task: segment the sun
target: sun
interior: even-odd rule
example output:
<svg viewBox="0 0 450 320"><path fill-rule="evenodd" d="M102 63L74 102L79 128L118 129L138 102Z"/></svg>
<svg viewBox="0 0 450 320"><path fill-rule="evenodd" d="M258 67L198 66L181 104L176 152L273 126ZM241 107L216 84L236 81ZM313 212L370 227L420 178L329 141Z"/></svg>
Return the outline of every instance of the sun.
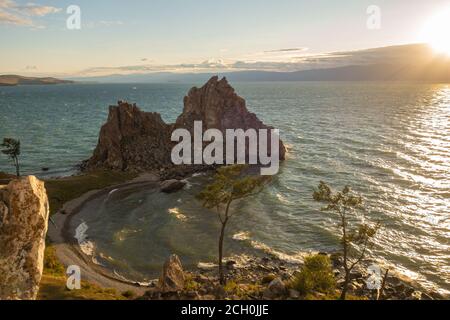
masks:
<svg viewBox="0 0 450 320"><path fill-rule="evenodd" d="M450 7L442 11L437 14L428 21L424 27L421 34L421 40L429 44L437 53L441 53L445 54L450 55Z"/></svg>

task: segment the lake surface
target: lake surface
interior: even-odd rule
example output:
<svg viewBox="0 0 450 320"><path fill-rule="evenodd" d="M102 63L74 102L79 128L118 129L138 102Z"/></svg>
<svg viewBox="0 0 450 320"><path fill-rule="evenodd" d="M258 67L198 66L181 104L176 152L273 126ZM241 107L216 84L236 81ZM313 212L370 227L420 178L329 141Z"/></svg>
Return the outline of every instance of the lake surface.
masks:
<svg viewBox="0 0 450 320"><path fill-rule="evenodd" d="M312 201L313 188L322 180L339 189L348 183L366 199L366 220L383 223L371 254L379 261L394 266L403 273L446 294L450 289L450 86L400 83L232 83L239 94L247 100L248 108L268 124L280 129L282 138L290 149L287 160L282 165L280 173L269 187L257 197L238 204L240 212L231 223L226 244L229 253L270 250L289 259L296 259L296 253L311 250L335 250L339 245L336 216L319 211L320 205ZM45 175L65 175L74 173L74 166L90 156L96 144L100 127L105 122L109 106L119 100L135 101L142 110L159 112L167 122L172 122L181 113L183 97L194 84L88 84L84 85L9 87L0 88L0 138L8 136L20 138L22 143L21 161L24 172L43 176L41 167L51 168ZM208 177L196 177L189 180L190 186L186 192L162 196L149 190L118 191L95 204L101 214L94 221L87 221L89 238L94 241L99 259L115 267L120 275L139 280L152 278L169 253L178 253L186 265L193 265L200 261L213 261L216 252L217 222L213 213L203 210L193 197ZM11 165L3 155L0 159L0 171L14 171Z"/></svg>

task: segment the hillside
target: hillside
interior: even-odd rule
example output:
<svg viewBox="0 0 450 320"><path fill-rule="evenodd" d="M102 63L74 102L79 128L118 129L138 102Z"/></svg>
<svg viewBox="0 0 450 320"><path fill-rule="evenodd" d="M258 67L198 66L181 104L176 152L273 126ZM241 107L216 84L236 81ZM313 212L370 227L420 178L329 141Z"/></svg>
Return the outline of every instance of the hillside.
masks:
<svg viewBox="0 0 450 320"><path fill-rule="evenodd" d="M74 83L73 81L63 80L58 79L50 77L39 78L37 77L27 77L16 75L0 75L0 86L6 86L29 85L48 85L63 84L67 84Z"/></svg>

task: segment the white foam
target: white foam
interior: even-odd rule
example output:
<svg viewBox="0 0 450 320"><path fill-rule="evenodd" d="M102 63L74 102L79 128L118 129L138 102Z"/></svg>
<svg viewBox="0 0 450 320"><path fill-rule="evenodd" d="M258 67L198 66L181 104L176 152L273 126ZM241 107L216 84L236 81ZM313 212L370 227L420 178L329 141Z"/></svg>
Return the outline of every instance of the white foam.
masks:
<svg viewBox="0 0 450 320"><path fill-rule="evenodd" d="M170 208L172 209L168 209L168 213L174 216L179 220L182 221L186 221L188 219L185 215L181 213L179 208Z"/></svg>
<svg viewBox="0 0 450 320"><path fill-rule="evenodd" d="M74 237L77 239L79 247L83 253L89 256L93 256L95 251L95 244L91 241L88 240L87 230L89 229L88 224L87 226L86 222L83 222L76 228Z"/></svg>
<svg viewBox="0 0 450 320"><path fill-rule="evenodd" d="M234 234L232 238L235 240L242 241L251 239L250 238L250 232L246 231L241 231L243 232L239 232L235 234Z"/></svg>
<svg viewBox="0 0 450 320"><path fill-rule="evenodd" d="M307 254L302 252L294 254L287 254L280 251L275 250L269 246L259 241L251 240L250 236L251 236L250 232L246 231L242 231L233 235L232 239L239 241L248 241L253 248L260 250L266 253L276 257L281 260L292 263L303 263L304 259Z"/></svg>

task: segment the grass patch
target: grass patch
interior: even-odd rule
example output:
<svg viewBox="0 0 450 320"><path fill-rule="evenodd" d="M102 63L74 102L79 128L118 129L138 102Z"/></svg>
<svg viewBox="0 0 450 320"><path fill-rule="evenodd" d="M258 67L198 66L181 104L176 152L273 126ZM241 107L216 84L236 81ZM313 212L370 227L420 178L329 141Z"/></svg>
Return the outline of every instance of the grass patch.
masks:
<svg viewBox="0 0 450 320"><path fill-rule="evenodd" d="M42 278L39 287L38 300L119 300L130 299L134 297L134 293L131 295L131 291L126 294L119 295L115 289L106 289L85 281L82 281L81 288L80 290L69 290L66 286L66 281L65 268L59 261L56 255L56 250L51 244L47 244L46 246L44 258L44 269Z"/></svg>
<svg viewBox="0 0 450 320"><path fill-rule="evenodd" d="M296 276L292 282L291 287L299 291L300 295L306 296L315 292L326 294L334 292L336 287L336 283L331 264L331 261L329 257L324 255L313 255L305 258L305 263L300 272Z"/></svg>
<svg viewBox="0 0 450 320"><path fill-rule="evenodd" d="M117 293L116 289L106 289L90 283L82 281L80 290L71 290L67 289L65 276L44 274L41 281L40 288L37 299L40 300L124 300L127 298Z"/></svg>
<svg viewBox="0 0 450 320"><path fill-rule="evenodd" d="M100 189L114 185L124 183L136 177L138 175L134 173L122 172L100 171L96 172L92 172L76 176L58 179L45 180L45 184L50 204L50 216L59 211L65 203L69 201L77 198L90 191Z"/></svg>
<svg viewBox="0 0 450 320"><path fill-rule="evenodd" d="M257 284L241 283L231 280L229 281L228 281L224 287L224 290L230 295L235 295L242 299L248 299L250 295L251 296L257 296L262 292L262 288L261 286Z"/></svg>
<svg viewBox="0 0 450 320"><path fill-rule="evenodd" d="M340 298L341 292L339 291L333 291L335 292L325 294L315 293L310 293L306 295L301 299L303 300L310 300L314 301L323 300L339 300ZM347 295L346 300L368 300L368 298L364 297L356 296L348 294Z"/></svg>
<svg viewBox="0 0 450 320"><path fill-rule="evenodd" d="M64 267L59 261L56 255L56 251L54 247L48 244L46 244L46 246L44 254L44 269L43 273L46 275L60 276L64 276L65 272L65 268Z"/></svg>

